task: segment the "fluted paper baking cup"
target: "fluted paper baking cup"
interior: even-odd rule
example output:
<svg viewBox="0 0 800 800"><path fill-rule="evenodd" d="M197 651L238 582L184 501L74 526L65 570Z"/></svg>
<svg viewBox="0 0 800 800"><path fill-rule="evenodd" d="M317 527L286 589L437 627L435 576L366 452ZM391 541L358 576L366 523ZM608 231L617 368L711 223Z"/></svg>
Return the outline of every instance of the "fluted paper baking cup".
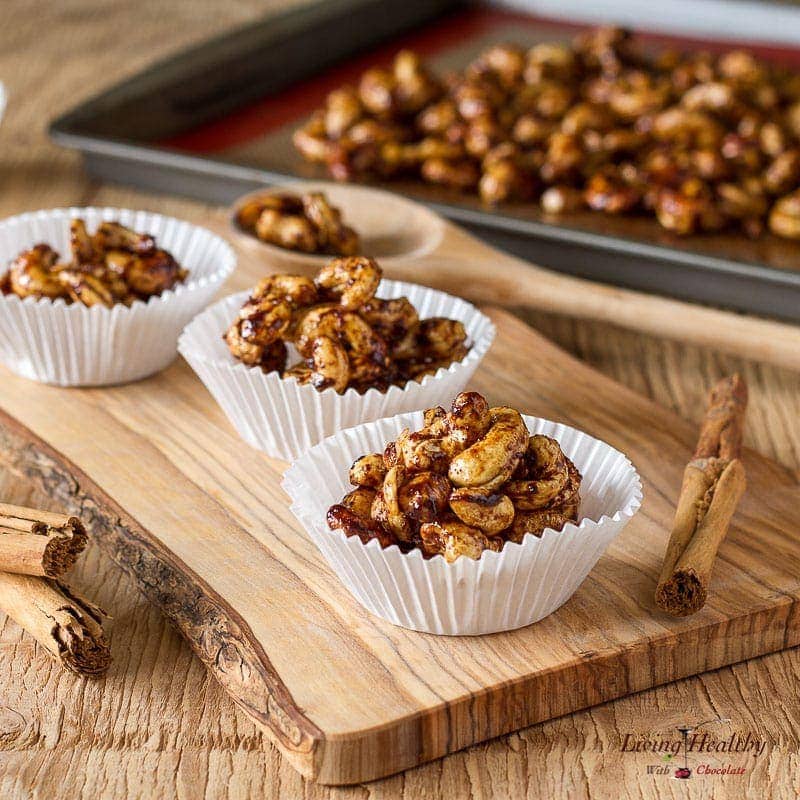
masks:
<svg viewBox="0 0 800 800"><path fill-rule="evenodd" d="M384 299L406 296L422 318L441 316L459 320L464 324L471 347L465 358L418 382L410 381L404 387L392 386L384 393L372 388L362 394L351 388L339 395L332 388L319 392L311 385L302 385L293 378L281 378L276 372L265 374L260 368L246 366L232 357L222 337L247 297L246 291L217 302L189 324L179 340L179 350L217 401L236 430L246 442L276 458L291 460L326 437L342 429L396 414L450 402L466 385L494 339L495 327L489 318L464 300L416 284L383 280L376 295ZM289 360L300 358L294 350Z"/></svg>
<svg viewBox="0 0 800 800"><path fill-rule="evenodd" d="M418 549L404 555L396 545L382 549L376 539L364 545L358 537L331 530L326 525L326 510L352 488L348 482L348 469L357 456L380 451L405 428L420 429L424 416L419 412L399 415L339 432L312 448L293 463L284 475L283 486L292 500L291 509L342 582L365 608L391 623L414 630L443 635L477 635L516 629L537 622L555 611L573 595L610 544L639 509L642 500L641 483L633 465L621 452L581 431L551 421L528 416L523 417L531 433L541 433L556 438L582 474L579 524L568 523L560 532L547 528L540 537L527 534L521 544L507 542L500 552L486 551L478 561L463 556L448 564L441 555L425 561Z"/></svg>
<svg viewBox="0 0 800 800"><path fill-rule="evenodd" d="M166 367L177 354L177 339L185 324L207 305L236 265L235 253L225 240L201 227L155 213L109 208L67 208L27 213L0 221L0 262L4 267L21 252L38 243L48 243L65 260L69 259L69 220L81 216L91 233L101 221L117 221L136 231L152 234L160 247L168 250L189 273L185 282L145 302L137 300L129 307L120 304L110 308L28 297L23 300L15 295L0 295L0 360L15 373L37 381L64 386L108 385L141 379Z"/></svg>

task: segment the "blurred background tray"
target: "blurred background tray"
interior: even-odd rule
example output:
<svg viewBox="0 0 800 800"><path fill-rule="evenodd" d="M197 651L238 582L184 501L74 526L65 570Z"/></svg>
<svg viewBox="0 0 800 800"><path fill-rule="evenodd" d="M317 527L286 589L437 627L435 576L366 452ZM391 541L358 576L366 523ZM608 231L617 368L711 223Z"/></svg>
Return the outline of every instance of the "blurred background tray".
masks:
<svg viewBox="0 0 800 800"><path fill-rule="evenodd" d="M90 174L103 179L225 204L256 186L302 177L325 178L323 169L304 162L291 146L291 134L334 87L354 80L368 66L388 64L401 46L416 49L439 70L461 67L489 43L510 40L528 46L538 41L571 38L581 26L451 0L328 0L234 31L165 60L81 105L52 123L51 136L61 144L82 150ZM393 181L384 186L422 201L505 250L554 269L613 284L800 322L800 244L768 235L754 241L733 233L676 238L648 217L614 217L588 212L566 215L558 221L544 218L533 203L517 203L488 208L476 197L414 182ZM759 55L800 67L800 50L785 46L747 45ZM718 50L735 45L644 34L645 42Z"/></svg>

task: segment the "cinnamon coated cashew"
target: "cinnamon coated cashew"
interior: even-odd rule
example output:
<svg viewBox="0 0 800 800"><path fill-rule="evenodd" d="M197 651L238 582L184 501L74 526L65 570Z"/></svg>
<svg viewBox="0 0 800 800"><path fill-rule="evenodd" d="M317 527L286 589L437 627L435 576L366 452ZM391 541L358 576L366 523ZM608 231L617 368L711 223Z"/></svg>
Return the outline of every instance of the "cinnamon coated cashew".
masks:
<svg viewBox="0 0 800 800"><path fill-rule="evenodd" d="M328 526L332 530L342 530L348 537L356 535L365 544L374 539L378 540L382 549L395 543L392 536L379 524L368 517L362 517L343 504L336 504L329 509L326 517Z"/></svg>
<svg viewBox="0 0 800 800"><path fill-rule="evenodd" d="M434 472L420 472L409 478L402 486L399 493L399 504L402 511L405 515L416 523L420 524L434 521L446 510L450 488L449 482L445 476Z"/></svg>
<svg viewBox="0 0 800 800"><path fill-rule="evenodd" d="M285 274L274 274L261 279L253 291L251 297L255 299L284 299L290 301L297 309L317 303L317 290L312 279L304 276Z"/></svg>
<svg viewBox="0 0 800 800"><path fill-rule="evenodd" d="M456 487L482 487L490 491L502 485L513 473L525 451L527 443L527 430L519 412L507 407L496 407L489 410L491 425L485 435L477 442L453 458L450 464L448 474L451 481Z"/></svg>
<svg viewBox="0 0 800 800"><path fill-rule="evenodd" d="M400 341L419 325L419 317L417 311L407 298L403 297L385 300L374 297L361 308L360 313L367 323L391 346Z"/></svg>
<svg viewBox="0 0 800 800"><path fill-rule="evenodd" d="M351 227L343 224L339 210L331 206L324 194L319 192L306 194L303 198L303 207L306 217L316 229L319 248L346 256L353 256L359 251L360 241L358 235Z"/></svg>
<svg viewBox="0 0 800 800"><path fill-rule="evenodd" d="M244 340L255 344L266 345L282 337L291 322L292 306L285 300L274 298L265 298L257 301L250 301L243 306L233 326L238 326L239 333Z"/></svg>
<svg viewBox="0 0 800 800"><path fill-rule="evenodd" d="M445 447L451 456L466 449L476 443L487 431L492 422L488 403L484 397L476 392L462 392L453 401L450 412L446 417L446 422L448 430Z"/></svg>
<svg viewBox="0 0 800 800"><path fill-rule="evenodd" d="M384 463L383 455L378 453L362 456L354 461L349 472L349 479L351 484L358 487L364 487L378 489L382 485L387 469Z"/></svg>
<svg viewBox="0 0 800 800"><path fill-rule="evenodd" d="M68 290L73 300L89 307L99 305L110 308L117 302L122 302L126 293L126 289L123 283L120 291L118 282L113 285L94 274L77 270L66 269L60 271L60 278Z"/></svg>
<svg viewBox="0 0 800 800"><path fill-rule="evenodd" d="M314 339L325 336L342 341L350 352L372 356L375 361L382 361L388 355L385 341L373 330L360 315L353 311L347 311L338 306L330 304L324 304L312 308L301 316L294 331L293 340L301 355L309 358L311 345Z"/></svg>
<svg viewBox="0 0 800 800"><path fill-rule="evenodd" d="M347 387L350 377L350 367L348 358L343 346L338 340L326 336L322 336L312 341L310 350L309 363L312 372L311 383L318 390L332 388L341 395Z"/></svg>
<svg viewBox="0 0 800 800"><path fill-rule="evenodd" d="M430 471L444 473L448 470L448 458L443 448L441 438L425 429L414 432L404 429L398 437L396 443L396 450L399 458L408 471L415 472L423 472Z"/></svg>
<svg viewBox="0 0 800 800"><path fill-rule="evenodd" d="M508 496L478 488L459 488L452 491L449 498L449 505L454 514L463 522L468 525L479 529L489 535L497 534L509 527L513 521L515 513L514 506Z"/></svg>
<svg viewBox="0 0 800 800"><path fill-rule="evenodd" d="M500 551L506 541L520 542L528 532L538 536L547 527L560 530L567 521L578 521L581 475L554 439L543 435L529 436L522 417L507 406L490 408L484 397L471 391L456 396L449 413L439 406L424 411L424 427L416 431L404 430L382 452L364 456L353 463L349 480L358 488L343 498L342 505L363 515L368 504L370 519L397 542L403 552L419 547L425 557L441 554L450 562L463 555L477 560L486 549Z"/></svg>
<svg viewBox="0 0 800 800"><path fill-rule="evenodd" d="M359 487L345 495L341 503L360 517L364 519L370 519L372 505L376 493L375 489L367 487Z"/></svg>
<svg viewBox="0 0 800 800"><path fill-rule="evenodd" d="M70 221L70 250L72 258L69 263L58 263L58 254L46 244L40 244L20 254L0 280L2 291L16 294L21 297L34 296L53 300L57 298L90 306L130 305L133 301L159 295L185 279L188 274L168 251L158 248L152 235L133 231L115 222L102 222L91 236L83 219L77 218Z"/></svg>
<svg viewBox="0 0 800 800"><path fill-rule="evenodd" d="M420 536L422 543L422 549L426 556L442 555L448 563L452 563L462 556L474 559L479 559L485 550L499 552L503 543L501 539L487 536L477 528L467 525L454 517L446 517L439 521L423 524L420 529Z"/></svg>
<svg viewBox="0 0 800 800"><path fill-rule="evenodd" d="M136 232L127 228L119 223L111 221L100 223L92 239L95 252L102 252L110 250L122 250L141 255L151 254L156 248L154 237L149 234ZM76 229L72 228L72 233L76 234ZM73 239L73 250L76 244ZM73 222L82 222L80 219ZM85 248L85 239L83 244Z"/></svg>
<svg viewBox="0 0 800 800"><path fill-rule="evenodd" d="M357 309L373 298L382 277L382 270L373 259L361 256L334 259L319 271L316 278L316 284L324 293L333 298L345 309Z"/></svg>
<svg viewBox="0 0 800 800"><path fill-rule="evenodd" d="M377 492L372 507L371 513L372 519L379 523L399 540L403 542L411 542L414 537L409 519L402 511L400 504L400 488L405 478L405 469L398 464L387 471L382 487Z"/></svg>
<svg viewBox="0 0 800 800"><path fill-rule="evenodd" d="M57 253L45 244L40 244L20 254L11 265L8 274L9 289L19 297L38 296L54 299L67 296L68 291L67 286L58 278L58 272L53 269L56 265Z"/></svg>
<svg viewBox="0 0 800 800"><path fill-rule="evenodd" d="M539 434L529 437L525 458L528 465L528 480L509 481L504 490L518 510L534 510L546 507L557 497L567 484L569 476L566 458L562 452L558 442L549 437Z"/></svg>
<svg viewBox="0 0 800 800"><path fill-rule="evenodd" d="M171 289L185 278L187 272L180 267L170 253L160 249L155 249L149 253L141 255L133 255L125 267L125 279L131 291L144 296L160 295L164 291Z"/></svg>
<svg viewBox="0 0 800 800"><path fill-rule="evenodd" d="M535 511L520 511L515 516L511 529L507 534L508 540L520 544L527 533L540 538L545 529L551 528L559 532L567 522L575 522L577 518L577 509L570 509L567 513L562 509L540 509Z"/></svg>
<svg viewBox="0 0 800 800"><path fill-rule="evenodd" d="M318 242L316 232L312 223L303 216L285 214L273 209L266 208L261 213L255 225L255 233L259 239L285 249L295 250L308 253L314 253L318 248Z"/></svg>

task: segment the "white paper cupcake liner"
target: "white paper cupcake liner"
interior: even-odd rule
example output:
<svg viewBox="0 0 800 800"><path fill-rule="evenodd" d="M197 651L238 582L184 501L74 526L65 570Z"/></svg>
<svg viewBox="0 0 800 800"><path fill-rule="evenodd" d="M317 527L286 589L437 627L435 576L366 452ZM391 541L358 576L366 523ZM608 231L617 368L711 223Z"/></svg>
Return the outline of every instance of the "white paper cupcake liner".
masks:
<svg viewBox="0 0 800 800"><path fill-rule="evenodd" d="M384 299L406 296L416 308L421 318L441 316L457 319L463 323L472 346L466 357L420 382L411 381L403 387L392 386L385 393L373 388L361 395L353 388L340 395L331 388L321 392L309 385L301 385L293 378L283 379L276 373L264 374L260 368L247 366L232 358L222 337L249 293L242 292L215 303L187 326L179 341L179 350L215 398L238 433L246 442L276 458L291 460L310 447L339 430L399 413L450 402L466 385L494 339L495 328L491 320L466 301L416 284L383 280L376 295ZM294 351L290 357L299 358Z"/></svg>
<svg viewBox="0 0 800 800"><path fill-rule="evenodd" d="M422 412L401 415L338 432L299 457L284 474L283 486L292 501L291 509L342 582L364 607L383 619L409 629L443 635L476 635L516 629L534 623L555 611L573 595L604 552L641 506L642 495L640 478L628 459L609 445L578 430L548 420L524 416L529 431L554 436L582 474L580 523L569 523L559 532L547 528L539 538L527 534L521 544L507 543L499 553L485 552L479 560L462 557L448 564L441 555L425 561L418 549L404 555L396 545L384 549L374 540L365 545L357 538L327 528L326 511L349 491L348 470L353 461L363 454L379 452L406 427L416 430L423 426Z"/></svg>
<svg viewBox="0 0 800 800"><path fill-rule="evenodd" d="M189 273L186 282L145 302L135 301L132 306L92 307L63 301L0 295L0 361L15 373L37 381L64 386L108 385L141 379L166 367L177 354L177 339L185 324L207 305L236 265L235 253L225 240L201 227L155 213L107 208L68 208L28 213L0 221L0 262L2 271L21 251L43 242L54 248L64 260L69 260L69 225L71 218L82 217L92 233L101 221L115 220L137 231L154 235L159 246L169 251Z"/></svg>

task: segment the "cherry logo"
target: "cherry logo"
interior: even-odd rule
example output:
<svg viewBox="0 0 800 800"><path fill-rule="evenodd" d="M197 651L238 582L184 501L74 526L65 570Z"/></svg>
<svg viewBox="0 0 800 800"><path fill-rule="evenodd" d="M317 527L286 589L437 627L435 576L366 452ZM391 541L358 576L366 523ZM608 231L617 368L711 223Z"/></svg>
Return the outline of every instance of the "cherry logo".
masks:
<svg viewBox="0 0 800 800"><path fill-rule="evenodd" d="M691 777L692 771L687 767L680 767L675 770L675 778L682 779L687 779Z"/></svg>

